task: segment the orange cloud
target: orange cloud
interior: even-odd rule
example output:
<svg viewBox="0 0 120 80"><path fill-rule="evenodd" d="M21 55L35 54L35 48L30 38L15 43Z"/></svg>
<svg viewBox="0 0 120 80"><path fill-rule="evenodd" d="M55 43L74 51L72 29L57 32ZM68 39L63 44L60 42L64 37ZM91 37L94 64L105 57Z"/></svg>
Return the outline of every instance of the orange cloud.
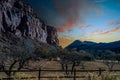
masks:
<svg viewBox="0 0 120 80"><path fill-rule="evenodd" d="M75 21L71 20L70 22L70 20L66 23L62 24L58 26L57 27L58 32L63 32L67 30L68 31L73 30L71 29L75 26L73 26L75 23Z"/></svg>
<svg viewBox="0 0 120 80"><path fill-rule="evenodd" d="M120 31L120 27L117 27L113 29L112 30L106 31L102 33L101 34L101 35L105 35L110 34L115 32Z"/></svg>
<svg viewBox="0 0 120 80"><path fill-rule="evenodd" d="M91 9L95 11L96 13L96 14L100 15L101 14L101 10L100 7L99 7L95 4L90 2L95 2L93 1L92 1L88 2L90 1L84 0L63 0L65 1L61 0L52 0L53 6L54 4L54 9L56 10L57 14L57 15L52 16L55 17L53 16L57 17L55 16L59 17L55 20L59 20L57 21L60 23L55 25L58 31L60 32L69 31L73 29L74 27L83 28L81 29L89 27L92 25L86 25L76 26L76 24L80 24L82 23L83 25L87 16L84 14L87 14L90 10L91 12Z"/></svg>
<svg viewBox="0 0 120 80"><path fill-rule="evenodd" d="M95 30L90 33L90 37L92 37L94 35L99 34L105 32L102 30Z"/></svg>
<svg viewBox="0 0 120 80"><path fill-rule="evenodd" d="M60 1L56 0L53 0L54 4L55 4L55 8L56 8L58 13L60 17L63 17L61 18L65 21L59 25L57 25L57 28L59 32L63 32L67 30L70 31L68 30L73 30L71 29L75 26L72 26L78 22L79 12L79 5L80 1L78 0L74 1L70 0L65 0L64 3L59 0Z"/></svg>
<svg viewBox="0 0 120 80"><path fill-rule="evenodd" d="M96 30L91 32L90 35L91 37L95 35L107 35L115 32L120 31L120 27L117 27L111 30L106 31L102 30Z"/></svg>

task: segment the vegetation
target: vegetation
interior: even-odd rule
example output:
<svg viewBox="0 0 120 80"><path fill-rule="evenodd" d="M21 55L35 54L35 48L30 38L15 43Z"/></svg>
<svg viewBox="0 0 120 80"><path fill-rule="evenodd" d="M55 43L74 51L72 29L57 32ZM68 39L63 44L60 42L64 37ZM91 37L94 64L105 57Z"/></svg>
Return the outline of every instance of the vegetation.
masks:
<svg viewBox="0 0 120 80"><path fill-rule="evenodd" d="M103 59L103 63L107 66L109 70L112 70L114 66L116 63L116 54L113 52L109 50L106 50L104 53Z"/></svg>
<svg viewBox="0 0 120 80"><path fill-rule="evenodd" d="M119 80L120 78L120 74L119 76L112 73L112 74L107 71L106 72L99 76L98 74L94 73L86 73L85 78L76 78L76 80ZM33 79L29 78L32 77L30 74L21 73L17 73L17 74L13 76L13 80L38 80L37 77ZM40 80L74 80L71 78L72 79L68 78L58 78L61 76L65 76L67 75L63 73L59 73L55 72L54 73L50 73L45 76L54 76L57 78L49 78L43 79L43 78ZM0 76L0 79L2 80L3 76ZM80 75L79 74L79 76L80 76ZM24 78L26 79L23 79Z"/></svg>
<svg viewBox="0 0 120 80"><path fill-rule="evenodd" d="M40 46L38 46L35 50L34 54L35 53L38 57L39 55L39 58L47 58L51 55L50 54L49 50L46 49Z"/></svg>
<svg viewBox="0 0 120 80"><path fill-rule="evenodd" d="M111 74L109 72L105 72L105 73L100 76L99 76L95 73L89 73L86 78L85 80L119 80L119 77Z"/></svg>
<svg viewBox="0 0 120 80"><path fill-rule="evenodd" d="M52 46L47 47L47 48L43 46L40 45L36 47L34 53L37 57L35 58L42 59L46 59L51 60L58 57L58 52L57 48L56 48Z"/></svg>
<svg viewBox="0 0 120 80"><path fill-rule="evenodd" d="M88 61L92 60L92 56L88 53L84 51L77 52L76 50L69 51L65 49L64 49L59 52L62 54L59 55L61 60L60 62L62 69L62 70L66 70L66 74L67 74L68 66L71 65L73 66L71 68L72 72L70 73L73 73L73 71L75 68L75 67L80 65L82 61Z"/></svg>
<svg viewBox="0 0 120 80"><path fill-rule="evenodd" d="M29 50L24 47L13 46L12 45L10 49L5 49L4 51L0 52L0 56L1 54L0 59L0 70L1 70L5 71L5 72L9 77L16 74L14 73L16 72L10 72L13 70L17 70L17 71L21 70L28 61L33 57L34 57L34 53L33 55L30 51L29 53ZM7 71L5 70L9 70Z"/></svg>
<svg viewBox="0 0 120 80"><path fill-rule="evenodd" d="M112 70L117 63L118 65L120 60L120 56L119 54L114 52L110 50L105 50L105 51L100 50L96 51L96 54L91 54L90 51L87 51L83 50L77 51L74 49L70 51L69 51L65 49L57 48L53 46L47 45L41 43L40 45L36 45L36 47L32 42L28 40L25 42L26 41L22 41L18 43L16 44L18 45L12 45L6 46L4 43L3 47L1 44L0 47L0 70L1 70L5 71L6 74L7 75L10 77L11 76L13 76L17 74L16 72L12 72L12 70L18 70L18 71L22 69L27 65L29 69L29 65L28 64L30 60L34 61L49 60L47 61L55 60L55 61L60 63L62 70L65 70L67 75L68 75L68 71L66 70L70 69L72 70L71 73L73 73L74 69L77 67L80 67L82 65L84 69L84 63L88 61L91 61L98 60L98 59L103 61L104 65L106 65L109 70ZM96 80L101 77L97 76ZM100 79L97 80L105 80L102 78ZM57 60L57 57L61 59ZM94 51L93 53L95 53ZM41 67L40 65L39 67ZM79 69L81 68L77 68ZM6 71L4 70L8 70ZM93 75L95 75L94 73ZM91 76L90 74L89 76ZM91 78L90 80L92 80Z"/></svg>

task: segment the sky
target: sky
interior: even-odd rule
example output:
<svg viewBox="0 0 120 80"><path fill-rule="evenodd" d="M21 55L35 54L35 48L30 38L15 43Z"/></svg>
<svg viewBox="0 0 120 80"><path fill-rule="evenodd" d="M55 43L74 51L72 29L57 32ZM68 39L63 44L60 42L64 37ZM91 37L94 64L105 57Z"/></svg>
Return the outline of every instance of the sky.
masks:
<svg viewBox="0 0 120 80"><path fill-rule="evenodd" d="M40 15L41 19L44 20L47 25L50 25L56 27L58 34L60 45L63 47L65 47L71 43L75 40L87 41L100 42L111 42L120 40L120 0L24 0L32 6L35 12L39 15Z"/></svg>

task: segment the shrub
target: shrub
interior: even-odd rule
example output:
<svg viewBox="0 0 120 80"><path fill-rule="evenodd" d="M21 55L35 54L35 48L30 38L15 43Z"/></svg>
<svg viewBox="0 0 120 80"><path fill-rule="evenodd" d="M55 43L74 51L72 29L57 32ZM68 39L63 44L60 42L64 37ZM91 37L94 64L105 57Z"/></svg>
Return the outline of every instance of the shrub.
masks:
<svg viewBox="0 0 120 80"><path fill-rule="evenodd" d="M17 73L14 77L13 75L13 80L37 80L37 78L35 79L30 79L31 75L23 73ZM27 78L25 79L20 79L22 78Z"/></svg>
<svg viewBox="0 0 120 80"><path fill-rule="evenodd" d="M90 73L87 75L85 80L120 80L120 78L112 74L111 74L107 71L104 73L100 76L99 76L95 73Z"/></svg>

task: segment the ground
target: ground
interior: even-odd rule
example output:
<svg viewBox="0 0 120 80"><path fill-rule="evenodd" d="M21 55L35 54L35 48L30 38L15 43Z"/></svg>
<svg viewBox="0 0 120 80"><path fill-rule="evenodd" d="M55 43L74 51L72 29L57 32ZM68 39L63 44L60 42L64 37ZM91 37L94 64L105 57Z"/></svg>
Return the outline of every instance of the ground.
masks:
<svg viewBox="0 0 120 80"><path fill-rule="evenodd" d="M34 69L38 68L38 70L40 66L42 69L56 69L54 70L58 69L57 70L61 69L61 66L59 62L57 61L49 61L45 60L47 61L43 60L42 61L38 62L40 61L34 62L30 62L31 69L32 67L33 69L36 68ZM78 66L75 68L79 70L82 69L83 69L82 64L83 66L84 64L84 69L91 70L95 70L100 68L105 69L107 69L107 67L102 61L98 60L96 61L87 61L83 62ZM113 68L114 69L120 69L120 64L115 64ZM32 63L32 64L31 65L31 63ZM33 66L33 64L34 64L34 65ZM71 65L70 64L70 66L71 66Z"/></svg>
<svg viewBox="0 0 120 80"><path fill-rule="evenodd" d="M61 66L58 61L52 61L44 60L40 60L42 61L33 62L35 61L30 61L29 64L30 68L33 69L39 69L41 66L41 70L42 69L46 70L44 69L49 70L60 70L61 68ZM98 70L99 68L106 69L107 71L107 66L102 63L102 61L87 61L82 63L84 63L84 69L87 70ZM52 72L42 72L41 75L44 76L59 76L57 75L61 76L64 76L65 74L66 73ZM26 73L17 73L17 77L19 74L19 76L23 76L32 77L30 76L34 77L38 77L38 72L31 72L33 73L29 72L24 72ZM76 74L80 76L81 75L88 75L89 73L90 72L85 73L79 72ZM116 64L113 69L117 69L120 70L120 64ZM82 70L83 69L82 65L78 66L75 68L78 70ZM116 72L118 73L112 73L113 75L117 75L120 76L119 73L120 75L120 72ZM0 77L4 77L3 76L5 77L5 74L4 73L0 73ZM67 79L62 79L65 80ZM45 80L47 80L46 78Z"/></svg>

